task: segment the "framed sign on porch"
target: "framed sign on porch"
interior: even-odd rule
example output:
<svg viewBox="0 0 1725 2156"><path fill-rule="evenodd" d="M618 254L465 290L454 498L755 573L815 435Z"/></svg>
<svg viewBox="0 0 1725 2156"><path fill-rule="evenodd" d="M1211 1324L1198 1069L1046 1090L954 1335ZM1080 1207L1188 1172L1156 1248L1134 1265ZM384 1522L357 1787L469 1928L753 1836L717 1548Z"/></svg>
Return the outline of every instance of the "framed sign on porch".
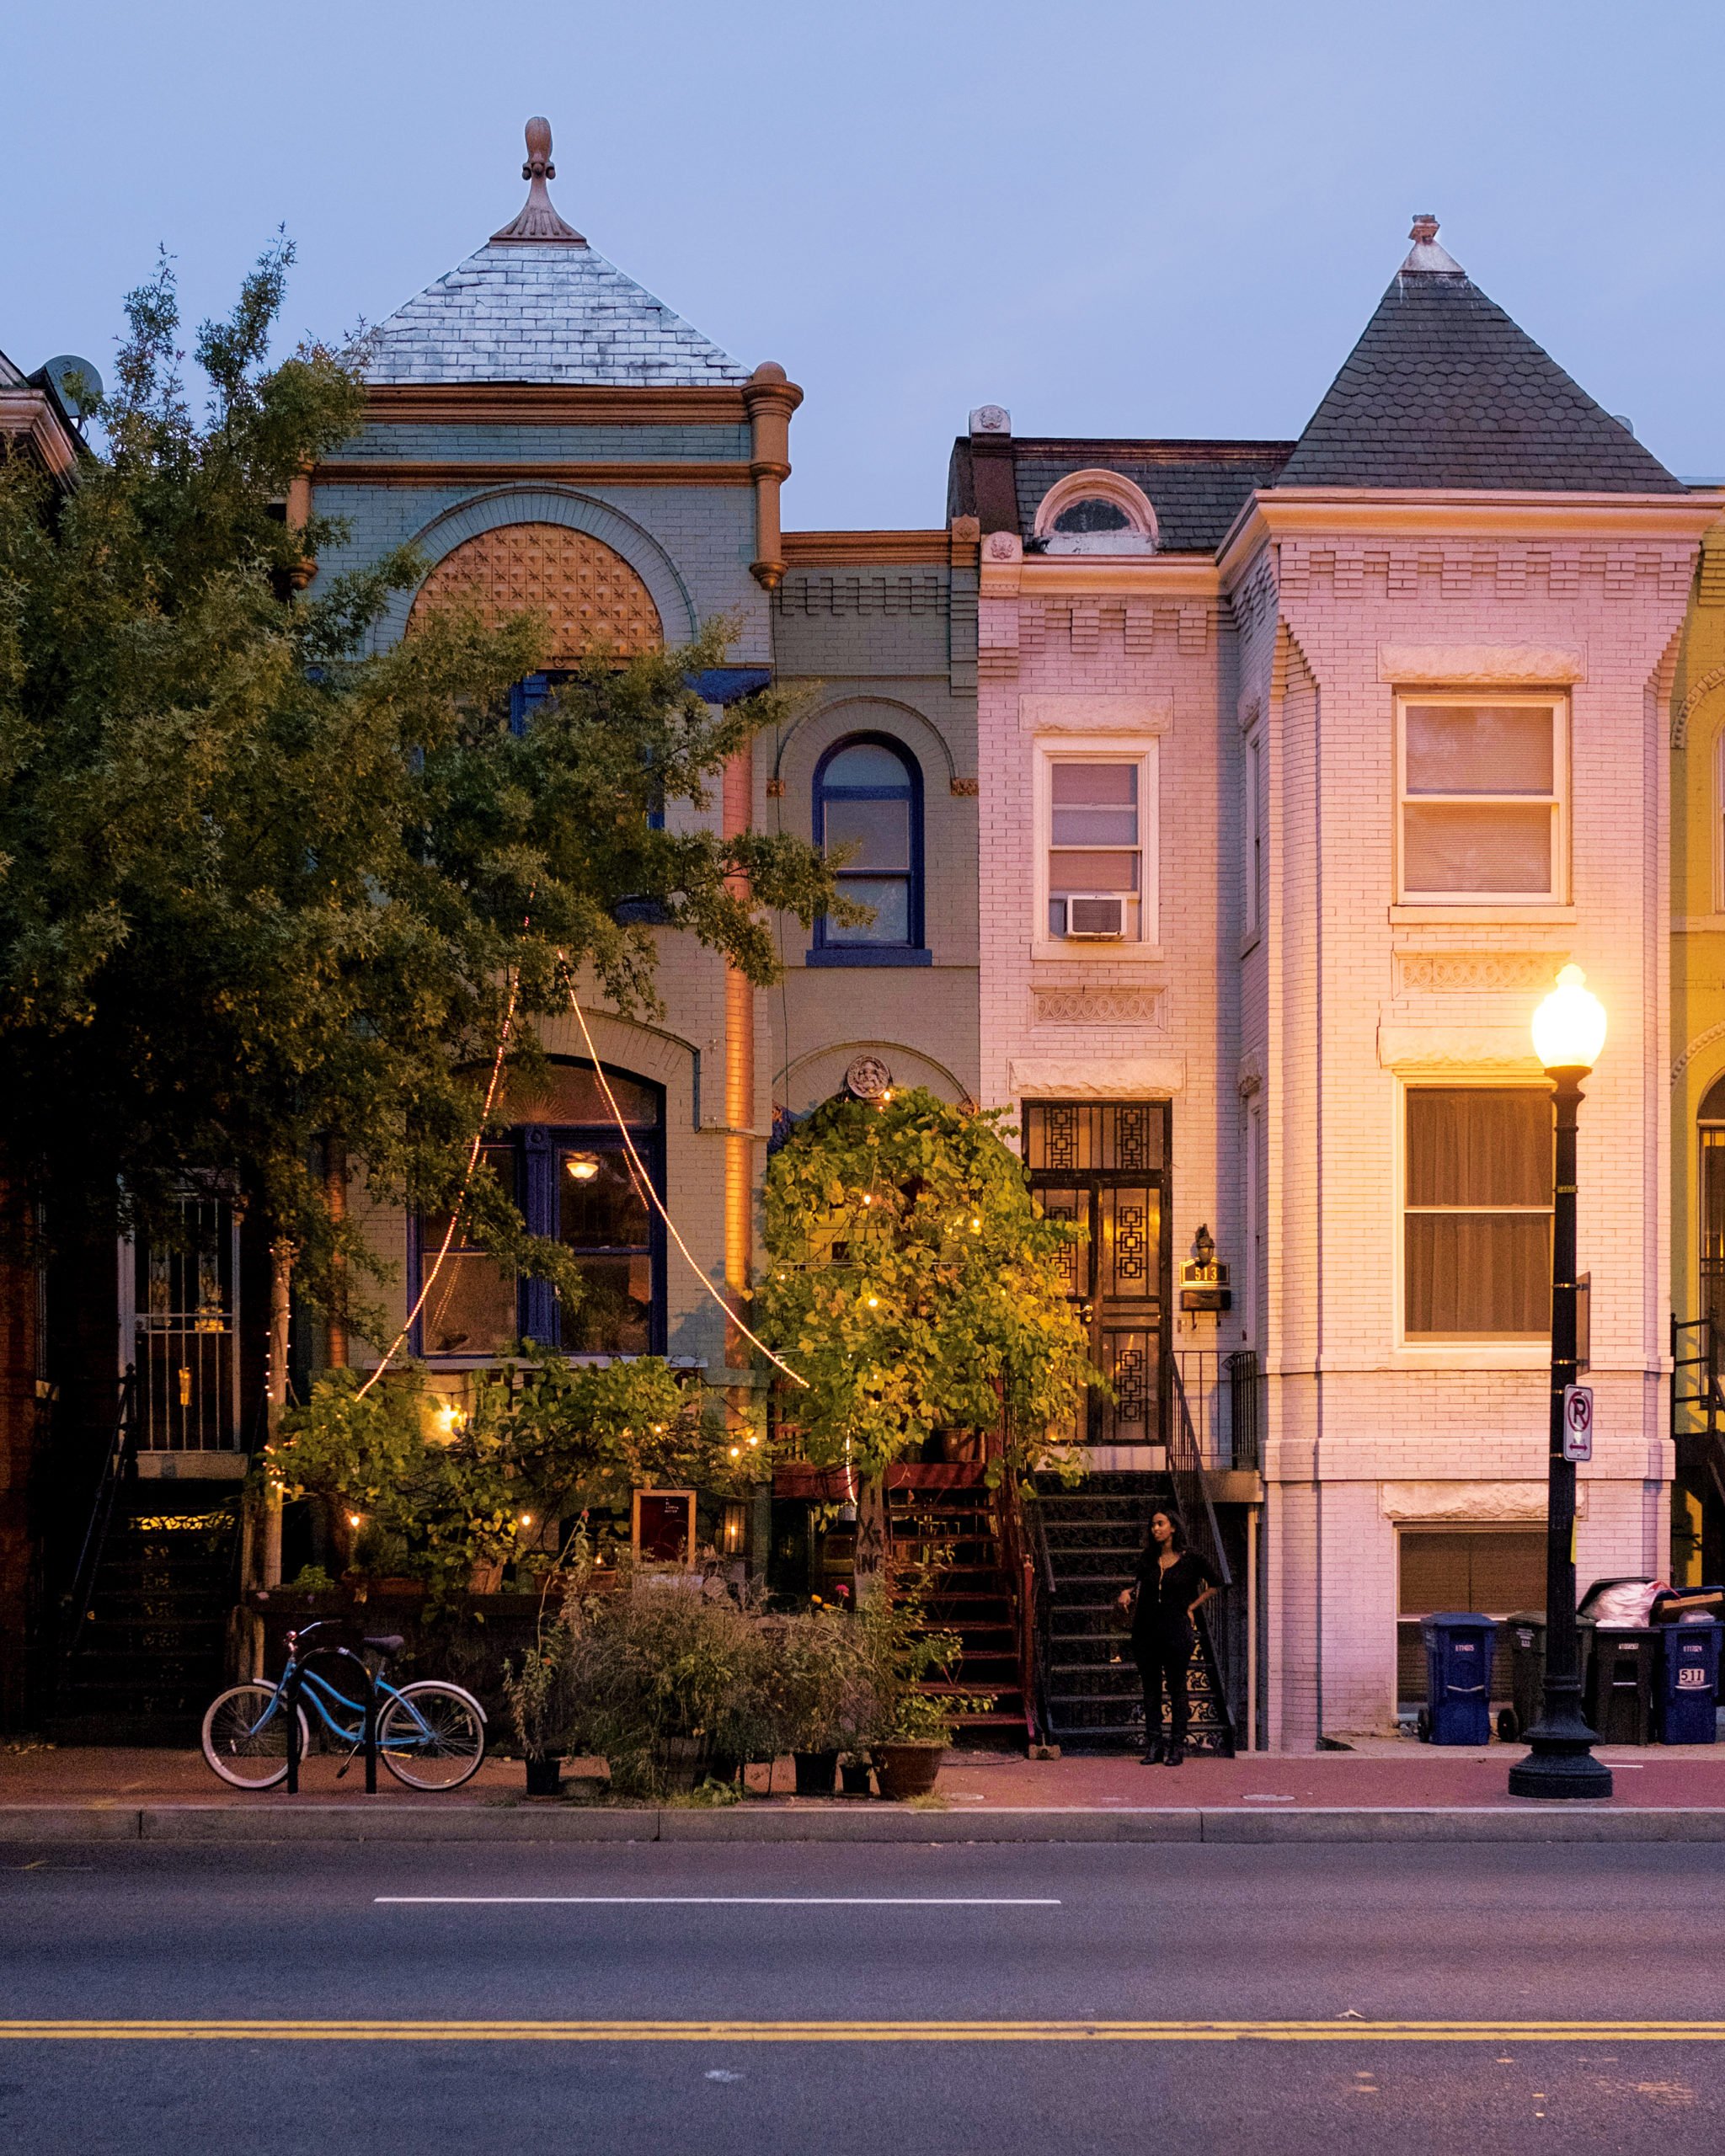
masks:
<svg viewBox="0 0 1725 2156"><path fill-rule="evenodd" d="M677 1565L693 1570L696 1544L696 1493L691 1490L638 1489L633 1492L631 1537L633 1555L638 1563Z"/></svg>

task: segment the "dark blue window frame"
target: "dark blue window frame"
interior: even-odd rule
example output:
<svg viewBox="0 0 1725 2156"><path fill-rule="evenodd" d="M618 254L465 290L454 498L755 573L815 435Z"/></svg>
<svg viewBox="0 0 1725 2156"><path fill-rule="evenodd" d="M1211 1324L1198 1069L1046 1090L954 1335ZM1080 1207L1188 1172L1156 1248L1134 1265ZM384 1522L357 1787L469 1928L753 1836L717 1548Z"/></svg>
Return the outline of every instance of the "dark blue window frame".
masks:
<svg viewBox="0 0 1725 2156"><path fill-rule="evenodd" d="M814 947L806 953L805 963L812 967L896 967L931 965L932 954L924 947L924 855L922 774L918 761L900 741L882 732L853 733L832 744L820 759L814 777L812 826L815 845L825 847L827 803L840 800L903 800L908 806L907 936L904 943L847 942L835 937L824 915L816 921ZM826 775L830 765L846 750L863 745L882 748L892 755L905 775L903 786L829 785ZM837 872L841 888L852 877L879 879L881 871L860 868Z"/></svg>
<svg viewBox="0 0 1725 2156"><path fill-rule="evenodd" d="M531 1233L555 1240L558 1233L558 1160L569 1151L619 1150L622 1139L614 1121L598 1124L532 1124L516 1126L487 1150L509 1150L514 1168L513 1197ZM649 1205L647 1247L650 1269L649 1343L644 1353L663 1356L667 1351L666 1265L668 1237L658 1209ZM548 1281L526 1278L516 1282L517 1335L557 1348L562 1331L557 1298ZM665 1203L665 1090L649 1081L620 1071L654 1099L658 1118L654 1128L630 1125L629 1134L660 1203ZM412 1329L411 1353L441 1368L495 1363L497 1353L440 1354L425 1346L423 1313ZM423 1232L416 1215L409 1238L409 1306L418 1300L424 1282ZM595 1246L588 1254L601 1257L618 1251ZM591 1069L585 1058L554 1059Z"/></svg>

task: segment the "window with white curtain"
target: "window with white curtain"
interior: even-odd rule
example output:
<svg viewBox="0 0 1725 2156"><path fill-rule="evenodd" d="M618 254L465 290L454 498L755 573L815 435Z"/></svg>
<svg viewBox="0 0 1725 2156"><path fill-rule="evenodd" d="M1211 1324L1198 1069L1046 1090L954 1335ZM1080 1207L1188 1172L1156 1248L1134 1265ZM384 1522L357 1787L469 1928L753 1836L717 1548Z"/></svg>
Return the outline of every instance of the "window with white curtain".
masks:
<svg viewBox="0 0 1725 2156"><path fill-rule="evenodd" d="M1404 1332L1410 1338L1465 1340L1544 1337L1550 1325L1553 1144L1552 1097L1545 1088L1416 1086L1406 1092L1404 1254Z"/></svg>

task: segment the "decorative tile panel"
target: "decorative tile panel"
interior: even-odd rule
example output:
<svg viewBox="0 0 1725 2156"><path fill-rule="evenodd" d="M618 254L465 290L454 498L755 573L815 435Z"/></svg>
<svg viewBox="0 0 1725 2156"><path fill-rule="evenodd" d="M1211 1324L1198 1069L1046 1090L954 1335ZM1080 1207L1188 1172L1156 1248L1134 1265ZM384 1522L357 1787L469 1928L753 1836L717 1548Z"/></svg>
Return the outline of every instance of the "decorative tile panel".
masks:
<svg viewBox="0 0 1725 2156"><path fill-rule="evenodd" d="M660 615L643 579L619 554L585 533L550 524L530 523L497 527L462 543L438 562L416 596L409 627L428 613L458 605L474 605L489 624L513 612L535 608L550 614L553 637L546 664L560 667L575 664L599 646L622 658L658 648L663 640Z"/></svg>

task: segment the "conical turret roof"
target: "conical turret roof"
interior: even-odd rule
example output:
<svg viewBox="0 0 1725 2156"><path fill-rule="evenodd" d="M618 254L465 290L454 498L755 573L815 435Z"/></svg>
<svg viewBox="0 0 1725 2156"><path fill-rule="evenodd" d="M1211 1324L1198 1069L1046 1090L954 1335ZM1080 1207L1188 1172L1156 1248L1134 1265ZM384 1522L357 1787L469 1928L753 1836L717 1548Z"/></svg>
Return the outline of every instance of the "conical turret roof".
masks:
<svg viewBox="0 0 1725 2156"><path fill-rule="evenodd" d="M1436 240L1437 220L1424 216L1414 220L1413 249L1294 449L1277 486L1657 493L1683 492L1682 484L1477 286Z"/></svg>

